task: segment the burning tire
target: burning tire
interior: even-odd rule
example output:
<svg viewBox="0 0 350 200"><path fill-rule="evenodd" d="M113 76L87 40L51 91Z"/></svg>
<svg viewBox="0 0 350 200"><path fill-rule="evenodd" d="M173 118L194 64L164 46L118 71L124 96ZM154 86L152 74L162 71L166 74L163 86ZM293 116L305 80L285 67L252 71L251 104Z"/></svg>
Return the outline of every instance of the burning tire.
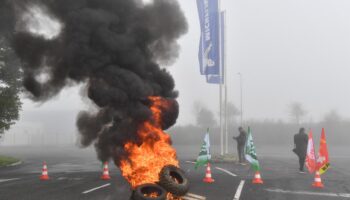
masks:
<svg viewBox="0 0 350 200"><path fill-rule="evenodd" d="M161 187L155 184L146 184L139 186L134 190L132 195L131 200L166 200L166 198L167 192Z"/></svg>
<svg viewBox="0 0 350 200"><path fill-rule="evenodd" d="M179 168L172 165L168 165L170 166L165 166L160 173L160 177L159 185L163 187L165 189L170 193L176 196L183 196L188 192L189 188L189 182L185 175L185 173L180 169Z"/></svg>

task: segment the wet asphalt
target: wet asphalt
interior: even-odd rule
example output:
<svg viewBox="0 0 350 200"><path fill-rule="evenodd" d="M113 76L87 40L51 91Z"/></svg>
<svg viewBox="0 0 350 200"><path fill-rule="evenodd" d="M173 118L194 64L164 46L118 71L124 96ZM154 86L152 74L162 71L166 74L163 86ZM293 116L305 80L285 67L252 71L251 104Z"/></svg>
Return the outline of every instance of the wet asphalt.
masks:
<svg viewBox="0 0 350 200"><path fill-rule="evenodd" d="M119 170L110 163L110 170L111 180L107 181L100 180L102 169L101 163L97 160L93 149L80 150L74 147L42 147L38 148L18 147L0 147L1 154L11 155L22 159L23 163L16 166L0 168L0 200L74 200L78 199L87 200L129 200L132 191L129 185L122 177ZM237 196L242 200L293 200L298 199L303 200L350 199L350 157L345 154L338 154L332 157L332 168L322 178L325 188L321 189L312 187L313 176L309 174L299 174L297 170L297 159L291 155L276 153L272 154L267 151L261 153L260 160L262 168L261 173L264 183L263 185L255 185L251 183L253 172L248 165L243 166L236 163L212 163L212 175L215 180L211 185L203 182L205 168L195 170L193 164L186 161L193 161L193 155L182 152L184 148L180 147L179 154L182 169L186 172L191 183L190 194L187 198L198 200L202 199L215 200L233 200L241 181L244 181L241 194ZM50 180L45 182L39 180L43 161L47 161Z"/></svg>

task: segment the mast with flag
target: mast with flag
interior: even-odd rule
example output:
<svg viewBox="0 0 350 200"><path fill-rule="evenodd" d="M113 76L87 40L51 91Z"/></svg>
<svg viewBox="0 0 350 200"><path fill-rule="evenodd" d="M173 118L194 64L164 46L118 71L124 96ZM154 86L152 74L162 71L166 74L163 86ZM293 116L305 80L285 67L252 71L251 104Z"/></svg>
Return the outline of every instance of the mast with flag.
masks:
<svg viewBox="0 0 350 200"><path fill-rule="evenodd" d="M254 184L263 184L263 181L260 174L260 163L259 163L257 155L255 146L253 140L251 129L252 128L248 127L248 133L247 140L245 146L245 156L246 160L250 163L252 168L255 172L254 178L252 182Z"/></svg>
<svg viewBox="0 0 350 200"><path fill-rule="evenodd" d="M226 15L225 11L221 11L220 4L220 0L197 0L197 4L200 24L201 32L199 47L199 54L198 54L200 70L200 74L205 76L208 84L219 84L219 99L220 121L220 150L222 156L224 152L228 153L228 141L227 102L227 86L226 55L225 53L226 49L225 40L226 32L225 34Z"/></svg>
<svg viewBox="0 0 350 200"><path fill-rule="evenodd" d="M307 168L310 173L314 173L316 170L316 158L314 144L313 135L311 129L308 136L308 142L306 158L305 163Z"/></svg>
<svg viewBox="0 0 350 200"><path fill-rule="evenodd" d="M322 130L320 142L318 158L317 160L318 170L321 175L323 174L329 169L330 165L329 159L328 150L326 139L325 130L323 127Z"/></svg>
<svg viewBox="0 0 350 200"><path fill-rule="evenodd" d="M252 135L250 127L248 127L248 135L245 147L245 157L247 161L251 164L252 168L256 171L260 171L260 165L257 156L256 149L254 144Z"/></svg>
<svg viewBox="0 0 350 200"><path fill-rule="evenodd" d="M203 143L201 147L201 149L196 161L195 167L196 169L200 166L204 166L204 165L208 164L211 158L210 151L210 144L209 133L209 129L208 127L207 131L206 135L205 135Z"/></svg>

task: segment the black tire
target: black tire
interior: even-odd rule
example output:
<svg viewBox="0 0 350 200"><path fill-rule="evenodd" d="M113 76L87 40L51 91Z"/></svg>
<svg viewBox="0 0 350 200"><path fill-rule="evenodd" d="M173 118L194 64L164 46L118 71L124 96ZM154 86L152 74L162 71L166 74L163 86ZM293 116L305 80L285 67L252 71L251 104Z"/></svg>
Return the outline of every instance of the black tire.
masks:
<svg viewBox="0 0 350 200"><path fill-rule="evenodd" d="M131 198L129 199L134 200L166 200L167 193L163 188L158 185L154 184L146 184L138 186L135 190L134 190ZM146 197L145 194L150 194L153 193L157 193L158 196L156 197Z"/></svg>
<svg viewBox="0 0 350 200"><path fill-rule="evenodd" d="M158 184L161 186L170 193L176 196L184 196L189 190L189 182L183 171L177 167L172 165L169 165L164 167L160 173L160 180Z"/></svg>

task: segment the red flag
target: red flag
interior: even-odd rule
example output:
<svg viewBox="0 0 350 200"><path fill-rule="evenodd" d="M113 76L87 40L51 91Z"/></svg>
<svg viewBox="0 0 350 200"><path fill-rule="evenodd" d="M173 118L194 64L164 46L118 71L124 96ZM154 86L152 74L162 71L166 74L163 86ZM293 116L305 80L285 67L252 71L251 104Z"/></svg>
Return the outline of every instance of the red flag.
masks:
<svg viewBox="0 0 350 200"><path fill-rule="evenodd" d="M330 165L329 160L327 144L326 140L325 131L323 127L322 131L319 150L318 156L317 163L318 170L320 173L321 174L325 173L328 169Z"/></svg>
<svg viewBox="0 0 350 200"><path fill-rule="evenodd" d="M306 159L305 163L307 168L308 169L310 173L314 173L316 170L316 160L314 144L313 137L311 129L309 135L308 139L308 143Z"/></svg>

